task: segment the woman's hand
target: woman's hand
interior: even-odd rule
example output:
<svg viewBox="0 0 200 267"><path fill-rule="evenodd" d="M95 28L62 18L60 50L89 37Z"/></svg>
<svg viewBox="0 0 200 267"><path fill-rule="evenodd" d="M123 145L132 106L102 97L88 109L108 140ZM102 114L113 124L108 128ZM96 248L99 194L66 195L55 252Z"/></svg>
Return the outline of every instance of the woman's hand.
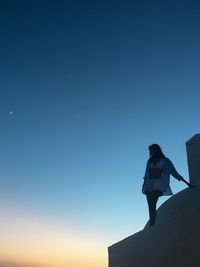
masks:
<svg viewBox="0 0 200 267"><path fill-rule="evenodd" d="M182 181L186 184L187 184L188 187L192 188L196 188L198 186L192 185L192 184L188 182L182 177L181 180Z"/></svg>
<svg viewBox="0 0 200 267"><path fill-rule="evenodd" d="M198 186L193 185L189 183L188 182L188 187L192 188L196 188Z"/></svg>
<svg viewBox="0 0 200 267"><path fill-rule="evenodd" d="M192 184L185 181L185 182L188 186L188 187L192 188L196 188L198 186L192 185Z"/></svg>

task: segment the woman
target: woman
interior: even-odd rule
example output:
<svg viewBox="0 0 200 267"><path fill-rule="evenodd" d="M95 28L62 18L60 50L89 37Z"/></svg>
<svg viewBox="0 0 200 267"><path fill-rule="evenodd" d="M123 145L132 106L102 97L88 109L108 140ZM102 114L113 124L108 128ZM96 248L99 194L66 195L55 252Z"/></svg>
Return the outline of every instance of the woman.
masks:
<svg viewBox="0 0 200 267"><path fill-rule="evenodd" d="M165 195L165 196L173 194L170 187L170 175L171 175L178 180L186 183L190 188L195 187L186 181L176 170L173 164L163 153L159 145L157 144L153 144L149 147L150 157L147 163L142 190L143 193L146 194L148 204L149 212L149 226L155 225L156 215L156 205L159 197Z"/></svg>

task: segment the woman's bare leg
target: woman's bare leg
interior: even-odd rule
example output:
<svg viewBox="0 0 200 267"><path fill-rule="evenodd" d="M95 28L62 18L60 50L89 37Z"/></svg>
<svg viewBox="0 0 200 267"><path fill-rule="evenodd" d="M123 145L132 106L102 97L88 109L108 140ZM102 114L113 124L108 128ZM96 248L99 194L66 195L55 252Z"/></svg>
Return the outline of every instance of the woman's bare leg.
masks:
<svg viewBox="0 0 200 267"><path fill-rule="evenodd" d="M149 211L149 217L150 221L149 222L149 226L151 226L155 224L156 218L156 206L159 196L159 195L154 192L149 192L145 195L147 196L147 200Z"/></svg>

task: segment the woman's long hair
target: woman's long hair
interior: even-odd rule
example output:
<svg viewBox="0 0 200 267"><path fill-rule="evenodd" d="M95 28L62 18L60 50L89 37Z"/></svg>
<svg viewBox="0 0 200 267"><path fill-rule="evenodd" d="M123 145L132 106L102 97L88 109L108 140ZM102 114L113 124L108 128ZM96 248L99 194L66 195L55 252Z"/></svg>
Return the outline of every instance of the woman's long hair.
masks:
<svg viewBox="0 0 200 267"><path fill-rule="evenodd" d="M150 155L149 162L150 163L157 163L157 162L161 160L159 159L164 159L165 157L165 156L162 151L161 147L157 144L153 144L149 146ZM151 155L151 151L154 151L154 155Z"/></svg>

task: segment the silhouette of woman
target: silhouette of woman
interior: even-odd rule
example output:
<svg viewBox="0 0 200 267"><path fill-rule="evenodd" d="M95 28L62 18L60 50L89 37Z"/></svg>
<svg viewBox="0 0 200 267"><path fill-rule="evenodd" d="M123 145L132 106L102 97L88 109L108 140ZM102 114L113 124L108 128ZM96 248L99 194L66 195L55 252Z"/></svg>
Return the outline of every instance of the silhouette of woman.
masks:
<svg viewBox="0 0 200 267"><path fill-rule="evenodd" d="M159 197L165 195L165 196L173 194L170 185L170 175L171 175L178 180L186 183L190 188L195 187L186 181L176 170L173 164L163 153L160 146L157 144L152 144L149 148L150 157L147 162L143 185L142 189L142 193L146 195L148 205L149 213L149 226L155 225L156 215L156 205Z"/></svg>

